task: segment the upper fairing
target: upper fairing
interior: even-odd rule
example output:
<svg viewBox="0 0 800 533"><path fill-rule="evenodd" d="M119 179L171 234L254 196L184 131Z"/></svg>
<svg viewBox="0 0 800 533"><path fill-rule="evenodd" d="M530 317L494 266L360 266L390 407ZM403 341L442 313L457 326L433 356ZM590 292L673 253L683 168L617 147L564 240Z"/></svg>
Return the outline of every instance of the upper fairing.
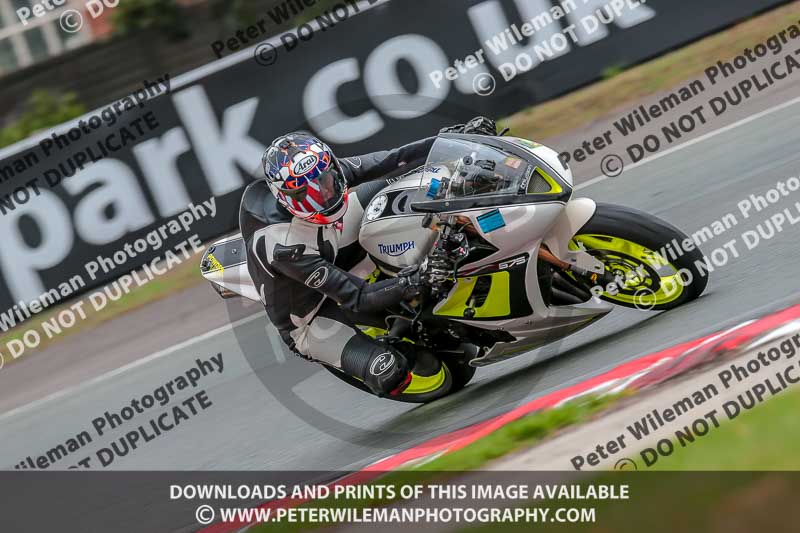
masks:
<svg viewBox="0 0 800 533"><path fill-rule="evenodd" d="M509 141L531 153L542 160L557 173L565 181L572 187L573 185L573 176L570 168L559 159L557 152L550 148L535 142L520 138L512 137L504 137L504 139Z"/></svg>

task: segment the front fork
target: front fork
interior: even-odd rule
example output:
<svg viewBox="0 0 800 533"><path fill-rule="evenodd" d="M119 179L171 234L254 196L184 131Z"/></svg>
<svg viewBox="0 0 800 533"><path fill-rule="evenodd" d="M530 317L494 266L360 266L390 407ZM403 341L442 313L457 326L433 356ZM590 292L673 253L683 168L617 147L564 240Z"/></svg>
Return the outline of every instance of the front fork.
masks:
<svg viewBox="0 0 800 533"><path fill-rule="evenodd" d="M566 272L570 272L574 274L579 278L584 279L593 286L600 284L605 286L616 281L615 275L605 270L605 265L603 265L603 272L601 273L587 270L573 264L568 263L558 258L549 251L546 247L542 246L539 250L538 255L539 259L552 265Z"/></svg>
<svg viewBox="0 0 800 533"><path fill-rule="evenodd" d="M595 214L597 207L596 203L587 197L569 200L562 212L552 225L539 250L545 250L545 258L540 255L541 259L559 268L569 270L576 273L581 272L590 275L595 273L601 279L606 273L605 264L582 249L576 250L571 249L570 245L573 239Z"/></svg>

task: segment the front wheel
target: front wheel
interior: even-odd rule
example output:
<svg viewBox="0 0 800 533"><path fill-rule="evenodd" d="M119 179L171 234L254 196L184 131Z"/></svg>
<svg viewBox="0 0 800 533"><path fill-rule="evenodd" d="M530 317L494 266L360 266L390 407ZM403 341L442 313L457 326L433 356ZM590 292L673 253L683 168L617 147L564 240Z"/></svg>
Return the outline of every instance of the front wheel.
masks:
<svg viewBox="0 0 800 533"><path fill-rule="evenodd" d="M614 304L644 310L669 310L684 304L699 297L707 287L707 268L704 256L691 239L680 230L658 218L643 212L620 206L598 203L596 212L586 225L575 235L570 245L571 250L583 249L605 264L607 272L613 274L617 282L593 288L593 293Z"/></svg>

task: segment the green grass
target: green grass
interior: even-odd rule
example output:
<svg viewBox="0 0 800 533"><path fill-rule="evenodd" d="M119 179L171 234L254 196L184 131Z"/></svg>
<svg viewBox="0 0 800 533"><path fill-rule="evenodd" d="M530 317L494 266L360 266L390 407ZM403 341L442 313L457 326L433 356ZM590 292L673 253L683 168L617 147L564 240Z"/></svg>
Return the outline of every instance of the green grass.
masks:
<svg viewBox="0 0 800 533"><path fill-rule="evenodd" d="M673 533L677 531L699 531L715 533L749 533L753 531L788 532L797 530L790 511L800 489L800 476L785 472L758 472L753 470L766 469L785 470L800 467L794 444L800 436L800 425L795 421L800 391L792 391L776 398L722 426L679 454L662 460L663 466L678 470L749 470L744 472L650 471L601 472L592 478L563 477L562 483L629 485L629 500L560 500L539 502L537 508L549 508L551 518L559 507L595 508L595 523L538 525L548 531L614 533ZM586 420L611 406L619 397L609 396L585 399L520 419L462 449L415 468L391 472L372 483L396 488L405 485L453 482L457 484L464 470L477 469L496 458L525 446L530 446L566 427ZM324 499L303 504L313 508L374 507L392 503L389 499L358 500ZM248 530L254 532L292 532L318 528L315 524L296 523L290 524L260 524ZM495 524L469 529L488 533L500 531L528 531L537 524ZM463 504L475 506L487 503L467 500ZM536 473L532 473L530 483L537 483ZM555 482L551 475L547 482Z"/></svg>
<svg viewBox="0 0 800 533"><path fill-rule="evenodd" d="M662 457L650 468L656 470L718 470L722 471L737 470L800 470L800 457L797 453L797 444L800 440L800 424L798 420L798 409L800 405L800 390L789 390L741 414L730 422L723 413L717 414L722 424L684 448L675 442L675 451L668 457Z"/></svg>
<svg viewBox="0 0 800 533"><path fill-rule="evenodd" d="M603 80L607 80L615 77L621 74L627 70L627 67L624 65L614 65L606 68L602 71L601 76Z"/></svg>
<svg viewBox="0 0 800 533"><path fill-rule="evenodd" d="M544 531L595 533L664 533L687 532L720 533L752 533L760 531L773 533L796 532L797 526L792 509L800 486L800 478L792 473L762 472L704 472L635 472L631 473L611 472L594 479L584 481L583 485L629 485L629 499L596 501L590 500L575 500L547 501L535 507L549 509L552 518L557 507L595 508L595 523L557 524L498 524L468 529L476 533L496 533L500 531L530 531L536 527Z"/></svg>
<svg viewBox="0 0 800 533"><path fill-rule="evenodd" d="M797 531L789 512L800 489L800 475L784 472L761 472L757 470L792 470L800 468L795 444L800 438L800 425L796 421L797 408L800 403L800 389L782 394L722 425L690 446L660 460L653 469L621 472L600 472L594 478L564 479L587 484L629 485L629 500L612 500L546 501L536 507L551 509L551 517L557 507L595 508L596 523L570 524L552 524L554 530L567 532L578 531L630 533L673 533L677 531L700 531L716 533L747 533L758 530L777 532ZM568 426L585 421L612 405L619 397L609 396L583 399L551 410L538 412L514 422L464 448L417 467L391 472L373 483L398 488L405 484L441 483L457 479L466 470L474 470L501 456L532 445ZM359 500L327 500L308 502L305 506L318 508L373 507L392 503L389 499ZM254 532L299 531L316 528L313 524L281 524L262 524L249 530ZM532 524L493 524L476 529L487 532L531 530Z"/></svg>
<svg viewBox="0 0 800 533"><path fill-rule="evenodd" d="M800 436L797 414L800 403L800 390L792 390L775 397L730 421L721 413L721 425L685 448L676 445L676 451L668 457L662 457L649 470L634 456L639 464L639 471L601 472L585 483L598 484L627 484L630 488L630 500L593 502L566 502L567 507L596 507L596 524L556 524L553 529L564 532L671 533L678 531L700 531L714 533L793 532L798 530L793 511L797 495L800 491L800 478L794 470L800 469L797 447ZM478 528L479 532L516 531L529 530L530 525L500 525ZM546 502L542 507L553 508L560 502Z"/></svg>
<svg viewBox="0 0 800 533"><path fill-rule="evenodd" d="M417 468L421 471L460 471L478 469L490 462L524 447L532 446L561 429L583 422L617 402L621 395L608 395L604 396L582 398L555 408L539 411L510 423L459 450L444 455Z"/></svg>
<svg viewBox="0 0 800 533"><path fill-rule="evenodd" d="M410 467L387 473L372 484L395 487L397 493L401 486L420 484L434 481L439 482L461 475L462 471L478 469L493 460L526 446L532 445L562 429L581 422L606 409L619 399L619 394L600 397L585 397L552 409L539 411L515 421L463 448L416 467ZM331 498L306 502L303 507L332 509L344 507L362 508L386 505L400 498L395 498L348 500ZM247 530L251 532L292 532L315 528L312 524L295 523L291 524L280 523L259 525Z"/></svg>
<svg viewBox="0 0 800 533"><path fill-rule="evenodd" d="M24 139L36 133L63 123L86 113L86 108L78 99L77 94L70 92L60 94L45 90L38 89L33 91L29 97L21 106L22 114L12 122L0 129L0 148L6 147Z"/></svg>

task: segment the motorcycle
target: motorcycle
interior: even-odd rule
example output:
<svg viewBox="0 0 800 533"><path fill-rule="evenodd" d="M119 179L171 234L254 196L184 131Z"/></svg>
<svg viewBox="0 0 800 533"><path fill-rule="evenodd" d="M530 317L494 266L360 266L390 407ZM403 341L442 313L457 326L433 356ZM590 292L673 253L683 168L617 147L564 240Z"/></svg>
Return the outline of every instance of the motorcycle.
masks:
<svg viewBox="0 0 800 533"><path fill-rule="evenodd" d="M705 256L682 231L653 215L625 207L595 202L587 198L573 198L573 173L553 149L522 138L447 133L437 136L425 165L398 178L372 196L362 214L359 241L369 258L350 272L370 281L397 274L406 267L418 267L431 288L419 299L396 310L387 310L384 327L362 326L364 333L406 352L413 365L412 380L403 393L390 399L419 403L432 401L463 388L473 377L477 367L498 363L571 335L606 316L616 306L656 311L672 309L698 298L708 285ZM248 273L242 237L237 235L216 241L202 257L201 272L223 298L240 296L260 301ZM344 382L369 392L362 382L332 367L325 367Z"/></svg>

